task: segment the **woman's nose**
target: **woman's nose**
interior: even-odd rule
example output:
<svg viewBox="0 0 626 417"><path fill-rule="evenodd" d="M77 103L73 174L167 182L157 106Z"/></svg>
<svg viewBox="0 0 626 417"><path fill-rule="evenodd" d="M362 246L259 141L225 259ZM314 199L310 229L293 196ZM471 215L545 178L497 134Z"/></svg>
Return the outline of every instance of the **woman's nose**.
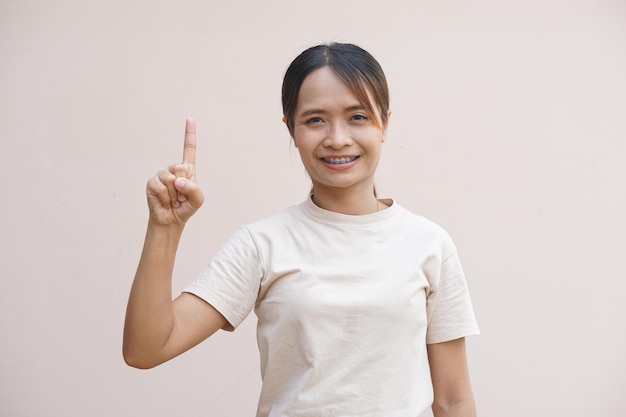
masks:
<svg viewBox="0 0 626 417"><path fill-rule="evenodd" d="M339 149L353 144L351 136L350 131L347 126L342 123L334 123L330 125L327 136L324 141L324 146L331 147L335 149Z"/></svg>

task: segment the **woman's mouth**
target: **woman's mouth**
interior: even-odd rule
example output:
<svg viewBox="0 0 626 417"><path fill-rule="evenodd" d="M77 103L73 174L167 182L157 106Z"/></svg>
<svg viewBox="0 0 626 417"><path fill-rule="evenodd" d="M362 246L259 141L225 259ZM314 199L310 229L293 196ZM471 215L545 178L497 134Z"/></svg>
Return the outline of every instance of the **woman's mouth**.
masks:
<svg viewBox="0 0 626 417"><path fill-rule="evenodd" d="M337 156L335 157L329 156L325 157L319 159L324 165L327 168L334 171L345 171L351 169L357 162L360 156Z"/></svg>
<svg viewBox="0 0 626 417"><path fill-rule="evenodd" d="M360 157L358 156L355 156L351 157L329 157L321 158L322 161L329 164L336 165L346 164L354 161Z"/></svg>

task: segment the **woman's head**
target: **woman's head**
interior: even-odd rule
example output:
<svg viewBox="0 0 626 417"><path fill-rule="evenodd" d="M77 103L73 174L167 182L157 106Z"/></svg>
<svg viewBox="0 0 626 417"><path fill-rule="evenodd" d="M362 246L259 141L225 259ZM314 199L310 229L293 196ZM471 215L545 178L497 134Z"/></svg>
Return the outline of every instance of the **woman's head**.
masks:
<svg viewBox="0 0 626 417"><path fill-rule="evenodd" d="M312 72L320 68L328 66L337 76L353 93L371 115L380 114L380 129L386 129L389 111L389 94L385 75L380 65L372 55L356 45L344 43L331 43L312 47L302 52L289 66L284 77L282 89L282 102L284 119L292 136L294 128L294 115L301 86L306 77Z"/></svg>

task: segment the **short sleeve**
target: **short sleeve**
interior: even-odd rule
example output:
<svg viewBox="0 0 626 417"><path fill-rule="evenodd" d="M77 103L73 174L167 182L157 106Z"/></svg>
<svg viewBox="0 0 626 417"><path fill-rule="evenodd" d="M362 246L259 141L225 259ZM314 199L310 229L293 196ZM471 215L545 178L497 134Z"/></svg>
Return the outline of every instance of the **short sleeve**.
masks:
<svg viewBox="0 0 626 417"><path fill-rule="evenodd" d="M428 344L439 343L477 334L479 330L474 313L466 280L458 255L450 240L448 250L443 251L446 256L441 263L433 280L432 285L427 301L428 328L426 340Z"/></svg>
<svg viewBox="0 0 626 417"><path fill-rule="evenodd" d="M227 241L194 281L182 291L193 294L206 301L223 315L229 323L223 329L231 332L241 323L254 307L258 295L262 272L257 249L247 227L242 227Z"/></svg>

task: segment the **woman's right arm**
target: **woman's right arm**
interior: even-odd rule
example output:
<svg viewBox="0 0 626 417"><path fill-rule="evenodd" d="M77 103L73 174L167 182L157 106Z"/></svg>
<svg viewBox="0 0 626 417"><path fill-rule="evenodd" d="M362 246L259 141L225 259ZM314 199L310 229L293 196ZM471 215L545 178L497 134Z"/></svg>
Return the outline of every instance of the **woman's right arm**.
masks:
<svg viewBox="0 0 626 417"><path fill-rule="evenodd" d="M226 324L225 318L209 304L194 295L183 293L173 301L171 283L177 248L186 222L202 205L204 197L196 183L195 168L196 128L193 119L186 120L183 162L158 172L147 184L147 197L150 214L143 250L130 293L125 320L123 344L123 356L128 365L139 368L152 368L182 353L208 337Z"/></svg>

